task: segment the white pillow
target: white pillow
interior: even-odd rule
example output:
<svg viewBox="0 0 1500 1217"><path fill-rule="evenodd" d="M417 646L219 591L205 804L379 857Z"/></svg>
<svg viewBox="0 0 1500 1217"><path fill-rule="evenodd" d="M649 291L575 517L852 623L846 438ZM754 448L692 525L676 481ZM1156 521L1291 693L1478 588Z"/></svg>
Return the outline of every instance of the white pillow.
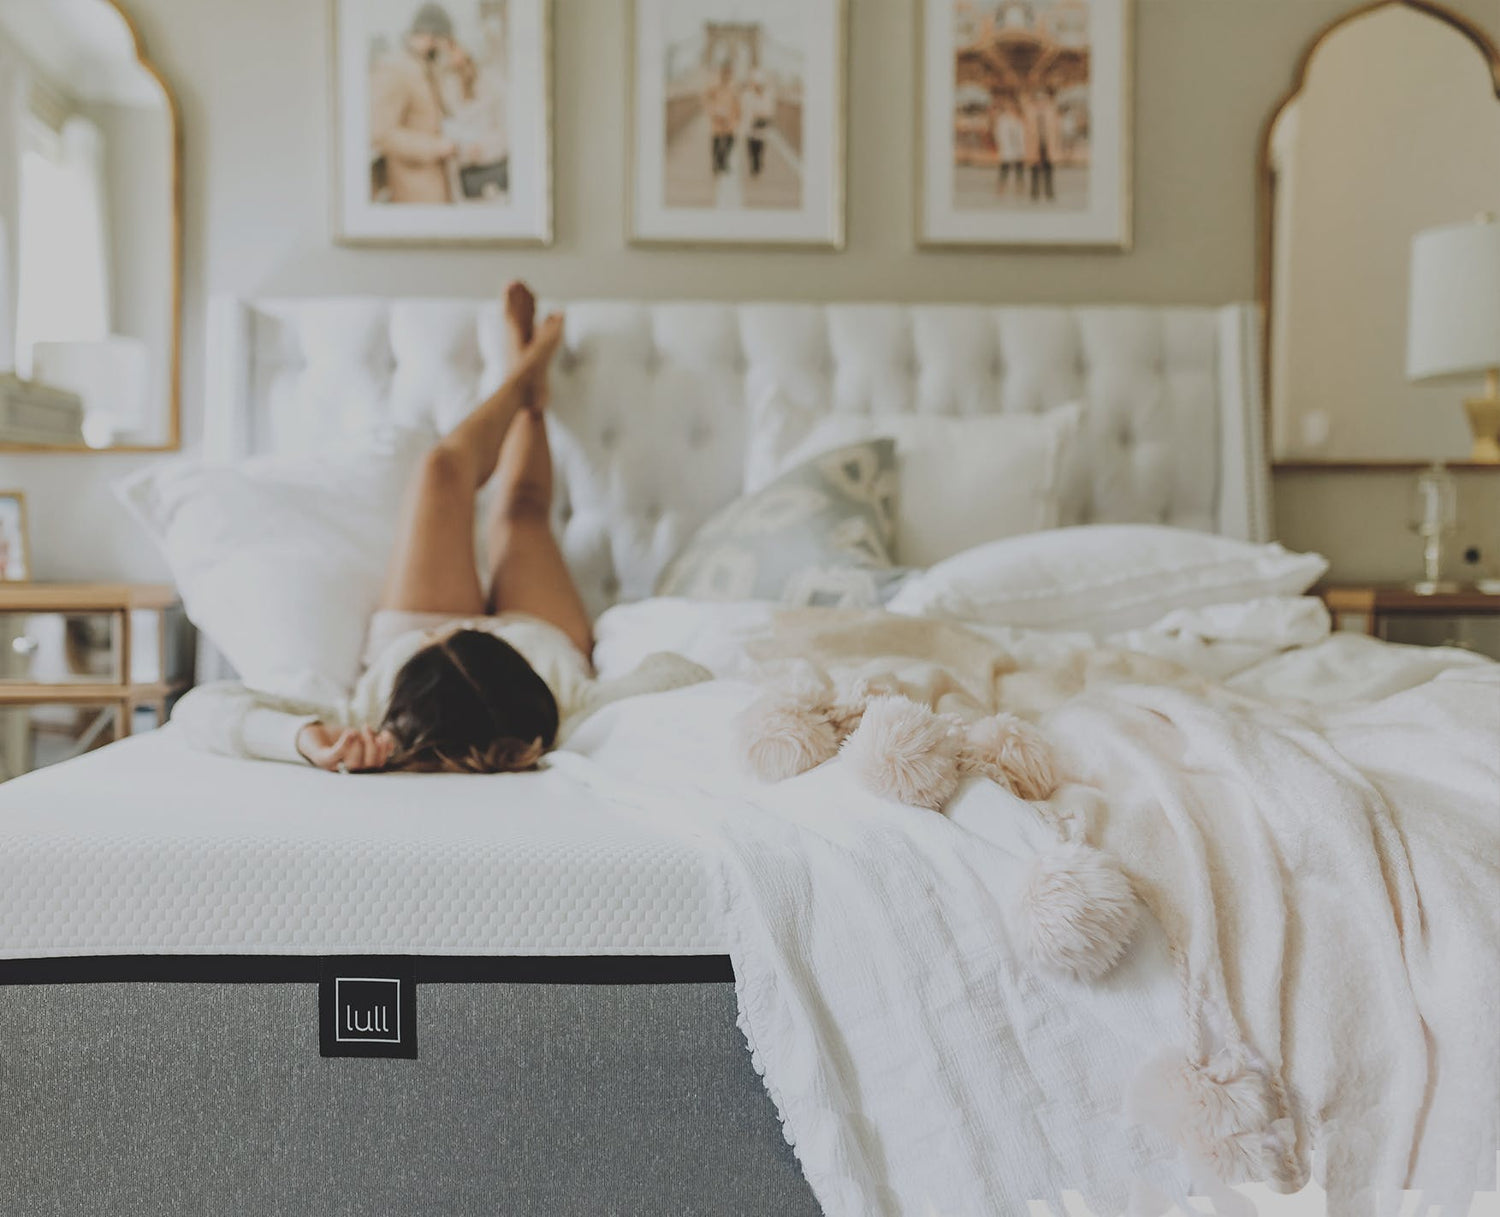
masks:
<svg viewBox="0 0 1500 1217"><path fill-rule="evenodd" d="M416 460L432 438L427 432L398 431L372 436L356 450L319 455L256 458L230 466L183 460L141 471L116 484L117 493L161 547L191 619L225 655L247 685L286 696L317 698L352 685L358 675L367 620L377 605L405 488Z"/></svg>
<svg viewBox="0 0 1500 1217"><path fill-rule="evenodd" d="M775 398L757 411L754 427L763 439L752 447L746 470L747 488L753 493L768 471L771 478L822 452L885 435L895 439L900 487L894 560L901 565L928 566L981 543L1056 526L1059 520L1062 468L1079 426L1081 410L1075 403L1038 415L929 416L832 414L808 422Z"/></svg>
<svg viewBox="0 0 1500 1217"><path fill-rule="evenodd" d="M989 624L1085 631L1099 635L1147 626L1172 610L1271 596L1299 596L1327 571L1328 561L1320 555L1293 553L1276 544L1255 544L1162 525L1100 525L1068 527L980 546L941 563L906 582L887 605L893 612L971 620Z"/></svg>

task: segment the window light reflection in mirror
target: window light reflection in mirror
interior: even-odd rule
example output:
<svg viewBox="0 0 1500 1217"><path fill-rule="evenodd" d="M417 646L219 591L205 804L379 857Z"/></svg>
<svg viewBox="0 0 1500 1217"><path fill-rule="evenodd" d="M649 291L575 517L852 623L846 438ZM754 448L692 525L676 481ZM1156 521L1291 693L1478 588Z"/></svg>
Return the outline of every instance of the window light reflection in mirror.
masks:
<svg viewBox="0 0 1500 1217"><path fill-rule="evenodd" d="M179 174L175 104L156 71L141 55L135 32L116 0L0 0L0 156L18 167L13 196L0 195L0 323L0 378L0 446L162 449L178 444Z"/></svg>

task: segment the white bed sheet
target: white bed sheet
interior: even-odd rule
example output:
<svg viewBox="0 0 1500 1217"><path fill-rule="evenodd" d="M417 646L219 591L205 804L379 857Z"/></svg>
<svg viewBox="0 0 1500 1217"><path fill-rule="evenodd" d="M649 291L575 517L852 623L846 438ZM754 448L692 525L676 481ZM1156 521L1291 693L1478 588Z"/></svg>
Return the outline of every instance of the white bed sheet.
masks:
<svg viewBox="0 0 1500 1217"><path fill-rule="evenodd" d="M338 776L291 765L234 760L195 751L172 726L0 786L0 958L112 954L216 954L687 955L728 953L702 859L691 842L655 831L559 771L484 777L441 775ZM1397 647L1352 635L1327 636L1327 615L1316 600L1292 598L1195 610L1116 638L1116 644L1177 661L1253 697L1328 702L1384 696L1451 667L1485 661L1457 651ZM777 606L762 603L712 604L662 599L614 608L598 622L597 666L604 677L628 670L651 650L676 649L728 678L748 675L741 639L766 623ZM1022 630L989 631L1027 662L1055 661L1095 644L1088 635Z"/></svg>
<svg viewBox="0 0 1500 1217"><path fill-rule="evenodd" d="M482 777L406 774L369 777L327 774L295 766L235 760L193 751L171 726L0 786L0 958L124 954L722 955L702 864L692 848L613 814L601 801L558 773Z"/></svg>

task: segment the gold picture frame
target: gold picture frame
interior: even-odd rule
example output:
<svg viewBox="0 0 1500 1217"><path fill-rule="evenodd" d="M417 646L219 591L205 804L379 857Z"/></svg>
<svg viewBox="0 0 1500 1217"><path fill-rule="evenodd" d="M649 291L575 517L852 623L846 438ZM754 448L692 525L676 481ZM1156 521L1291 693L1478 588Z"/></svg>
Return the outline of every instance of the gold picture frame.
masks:
<svg viewBox="0 0 1500 1217"><path fill-rule="evenodd" d="M158 84L165 102L171 158L171 178L170 183L171 217L169 290L170 296L170 345L167 369L168 412L165 438L158 444L127 443L95 448L85 444L44 444L0 443L0 452L17 453L51 452L81 454L98 453L161 453L179 451L182 445L181 403L184 239L184 155L180 101L162 73L148 57L142 35L121 0L103 0L120 18L129 34L136 62Z"/></svg>
<svg viewBox="0 0 1500 1217"><path fill-rule="evenodd" d="M1271 146L1280 118L1302 96L1315 55L1328 39L1347 24L1383 8L1401 5L1444 22L1469 39L1489 64L1496 96L1500 100L1500 48L1481 27L1435 0L1369 0L1325 23L1303 48L1294 67L1290 85L1278 99L1261 127L1257 148L1256 175L1256 250L1255 287L1260 336L1260 377L1265 390L1262 425L1266 452L1272 453L1271 466L1277 473L1356 472L1414 472L1430 465L1431 460L1350 460L1278 459L1274 457L1272 412L1274 255L1277 184ZM1494 470L1496 465L1461 459L1443 461L1448 468Z"/></svg>
<svg viewBox="0 0 1500 1217"><path fill-rule="evenodd" d="M0 490L0 582L21 583L30 582L32 578L32 566L27 507L24 492L19 490ZM15 503L14 517L8 509L10 503ZM12 541L15 546L15 554L11 553Z"/></svg>

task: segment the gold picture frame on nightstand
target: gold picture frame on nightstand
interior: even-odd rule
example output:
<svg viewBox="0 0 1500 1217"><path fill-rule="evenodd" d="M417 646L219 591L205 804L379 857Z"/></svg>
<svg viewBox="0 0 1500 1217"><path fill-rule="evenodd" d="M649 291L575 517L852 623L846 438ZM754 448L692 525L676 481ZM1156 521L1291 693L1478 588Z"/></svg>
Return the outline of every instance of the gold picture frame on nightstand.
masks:
<svg viewBox="0 0 1500 1217"><path fill-rule="evenodd" d="M28 518L24 493L18 490L0 491L0 582L13 583L31 581L31 559Z"/></svg>

